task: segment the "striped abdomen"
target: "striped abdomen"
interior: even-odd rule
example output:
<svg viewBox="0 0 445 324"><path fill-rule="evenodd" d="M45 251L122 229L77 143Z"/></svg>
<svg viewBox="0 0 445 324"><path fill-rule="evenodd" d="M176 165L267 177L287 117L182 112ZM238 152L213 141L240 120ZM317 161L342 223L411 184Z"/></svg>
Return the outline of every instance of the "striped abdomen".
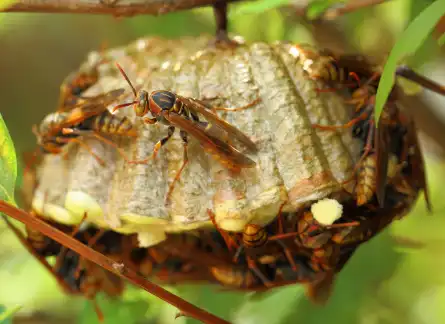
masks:
<svg viewBox="0 0 445 324"><path fill-rule="evenodd" d="M53 132L57 132L59 129L60 125L66 121L70 114L71 113L63 112L55 112L47 115L42 121L39 126L38 130L39 134L43 136L47 135Z"/></svg>
<svg viewBox="0 0 445 324"><path fill-rule="evenodd" d="M359 206L365 204L370 201L373 195L376 190L376 158L375 154L369 154L364 160L360 167L358 174L356 190L356 201Z"/></svg>
<svg viewBox="0 0 445 324"><path fill-rule="evenodd" d="M248 288L252 286L256 283L256 280L252 273L247 269L238 268L232 267L211 267L210 271L216 280L225 286L233 287L238 288Z"/></svg>
<svg viewBox="0 0 445 324"><path fill-rule="evenodd" d="M58 254L61 246L56 242L44 235L40 232L30 227L26 226L25 229L27 234L27 238L26 238L30 245L37 253L43 257L54 256Z"/></svg>
<svg viewBox="0 0 445 324"><path fill-rule="evenodd" d="M137 135L133 125L130 120L126 117L118 117L107 112L97 116L95 116L89 119L90 126L92 130L102 133L116 135L133 136Z"/></svg>
<svg viewBox="0 0 445 324"><path fill-rule="evenodd" d="M262 246L267 242L268 238L267 232L266 232L265 228L259 226L254 224L247 224L244 229L243 234L243 242L246 247L258 247Z"/></svg>

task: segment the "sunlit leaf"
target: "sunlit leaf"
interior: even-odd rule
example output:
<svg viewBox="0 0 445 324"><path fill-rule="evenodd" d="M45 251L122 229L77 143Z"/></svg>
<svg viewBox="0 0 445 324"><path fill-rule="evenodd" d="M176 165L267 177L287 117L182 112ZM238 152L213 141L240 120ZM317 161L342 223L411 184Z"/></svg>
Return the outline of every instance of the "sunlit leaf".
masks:
<svg viewBox="0 0 445 324"><path fill-rule="evenodd" d="M0 314L0 323L2 324L6 324L11 322L10 320L12 316L22 308L23 307L19 305L5 310L4 312Z"/></svg>
<svg viewBox="0 0 445 324"><path fill-rule="evenodd" d="M235 315L234 322L237 323L266 323L270 324L289 323L296 322L287 320L289 316L298 305L300 301L305 299L304 292L304 287L296 284L273 290L273 291L263 293L245 302Z"/></svg>
<svg viewBox="0 0 445 324"><path fill-rule="evenodd" d="M192 303L226 320L231 320L234 313L243 303L245 299L246 293L238 292L221 291L218 287L201 285L182 285L176 288L178 288L177 292L179 296ZM200 322L194 319L186 318L185 324L199 324ZM176 324L176 320L172 320L171 323ZM162 322L165 323L170 323L170 322Z"/></svg>
<svg viewBox="0 0 445 324"><path fill-rule="evenodd" d="M128 301L123 301L119 299L113 299L106 297L101 294L97 300L98 305L104 316L103 324L117 324L124 323L129 324L141 322L149 307L148 303L142 300ZM99 323L97 314L92 303L88 301L85 301L85 307L77 321L78 324L82 324Z"/></svg>
<svg viewBox="0 0 445 324"><path fill-rule="evenodd" d="M289 0L256 0L258 1L254 1L243 4L236 7L236 10L231 11L230 15L251 14L258 14L271 9L287 5L288 5L292 2Z"/></svg>
<svg viewBox="0 0 445 324"><path fill-rule="evenodd" d="M0 10L7 7L16 2L18 1L16 0L0 0Z"/></svg>
<svg viewBox="0 0 445 324"><path fill-rule="evenodd" d="M0 112L0 199L5 200L9 202L14 203L14 190L16 181L17 173L17 163L15 149L7 128Z"/></svg>
<svg viewBox="0 0 445 324"><path fill-rule="evenodd" d="M317 0L312 2L311 2L306 11L306 17L311 20L317 19L319 17L329 8L333 5L331 0Z"/></svg>
<svg viewBox="0 0 445 324"><path fill-rule="evenodd" d="M438 0L432 4L423 11L412 21L399 38L392 50L385 65L380 81L376 96L375 113L375 119L377 122L382 110L392 88L395 82L395 72L399 62L406 57L413 54L424 42L442 16L445 14L445 0Z"/></svg>

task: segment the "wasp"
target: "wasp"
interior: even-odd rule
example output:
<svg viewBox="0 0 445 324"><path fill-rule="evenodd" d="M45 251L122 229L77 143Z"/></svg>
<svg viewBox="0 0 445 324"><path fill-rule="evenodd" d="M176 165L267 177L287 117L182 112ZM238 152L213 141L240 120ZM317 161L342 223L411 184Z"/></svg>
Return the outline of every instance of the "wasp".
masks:
<svg viewBox="0 0 445 324"><path fill-rule="evenodd" d="M333 86L339 87L359 88L362 80L362 71L369 72L370 66L362 56L346 56L336 57L334 54L327 50L318 50L310 45L308 44L300 44L298 45L294 45L289 49L290 54L298 59L302 65L303 68L308 74L311 79L320 80ZM318 89L319 92L327 92L335 90L329 87L328 89ZM352 65L351 61L357 64Z"/></svg>
<svg viewBox="0 0 445 324"><path fill-rule="evenodd" d="M99 66L107 62L103 55L107 47L106 43L102 43L101 48L99 53L97 53L101 55L95 63L81 68L81 71L72 73L67 76L62 83L60 87L60 92L58 104L58 111L66 111L71 109L78 101L82 99L81 95L85 91L91 87L96 84L99 79L99 72L98 70Z"/></svg>
<svg viewBox="0 0 445 324"><path fill-rule="evenodd" d="M211 267L210 270L211 273L217 281L227 286L241 288L246 288L254 286L257 282L256 278L251 271L240 268L234 267Z"/></svg>
<svg viewBox="0 0 445 324"><path fill-rule="evenodd" d="M126 136L136 136L137 134L135 129L127 117L116 117L107 110L107 106L113 102L124 93L124 89L116 89L101 95L86 99L72 107L70 111L56 112L52 113L46 116L39 126L33 125L33 131L37 138L38 145L40 146L43 153L59 154L64 146L70 142L74 142L79 144L86 148L96 159L100 164L105 165L104 161L94 153L92 149L85 143L78 138L87 135L93 135L98 139L116 148L119 153L124 159L128 160L124 153L111 141L102 136L100 134Z"/></svg>
<svg viewBox="0 0 445 324"><path fill-rule="evenodd" d="M268 257L265 257L263 247L270 242L275 242L279 244L292 267L295 272L297 267L290 251L284 242L280 241L286 235L269 235L269 226L262 226L251 223L246 224L241 235L241 239L235 238L231 236L226 232L220 229L216 222L212 211L208 210L208 213L213 224L224 240L230 251L233 247L237 248L233 258L233 262L238 262L239 257L244 250L244 252L248 268L268 287L272 285L267 277L260 270L257 265L258 260L262 264L270 263ZM277 219L280 219L280 224L276 224L282 230L280 226L282 224L281 211L285 204L283 203L280 207Z"/></svg>
<svg viewBox="0 0 445 324"><path fill-rule="evenodd" d="M63 111L68 109L76 104L81 97L81 94L96 83L99 79L99 75L95 66L89 71L85 71L78 73L73 73L68 76L62 83L60 89L59 104L58 102L59 111Z"/></svg>
<svg viewBox="0 0 445 324"><path fill-rule="evenodd" d="M332 52L326 49L318 50L308 44L292 45L289 51L289 53L300 60L304 70L308 73L309 77L316 80L320 80L332 86L350 88L354 95L355 99L364 102L370 97L369 93L375 92L381 73L381 69L375 68L364 55L336 55ZM418 84L439 94L445 95L445 87L434 82L417 73L405 65L397 66L395 74ZM335 89L321 89L320 92L327 92ZM367 82L370 78L373 82L372 86ZM363 87L363 83L368 83ZM357 89L358 92L354 93Z"/></svg>
<svg viewBox="0 0 445 324"><path fill-rule="evenodd" d="M370 201L375 194L380 207L384 207L386 185L388 178L388 169L389 157L391 152L399 138L398 134L400 127L405 127L414 128L414 125L407 125L407 117L401 114L396 106L399 92L397 86L394 87L380 117L378 127L375 125L374 118L375 95L377 91L378 83L380 77L380 73L373 73L367 82L354 91L347 102L356 105L356 111L350 121L344 125L332 126L327 126L316 124L313 125L314 128L325 130L347 129L352 127L352 133L354 137L361 139L364 144L361 154L361 157L354 168L353 173L359 172L358 186L356 188L356 197L358 205L362 205ZM411 70L400 69L399 74L405 77L409 77L413 80L417 82L416 77L420 78L425 81L419 81L418 83L433 91L443 94L445 94L445 88L428 79L418 75ZM424 191L426 192L426 183L424 171L420 171L419 178L423 178ZM423 170L423 161L417 160L421 170ZM366 177L366 179L360 179L360 175ZM375 179L370 180L371 176ZM352 181L350 179L344 182Z"/></svg>
<svg viewBox="0 0 445 324"><path fill-rule="evenodd" d="M166 200L168 201L175 184L188 161L187 147L189 134L199 142L203 148L228 169L234 172L239 172L241 168L255 168L255 162L227 142L228 137L233 137L243 144L252 152L257 152L257 147L251 139L238 129L217 116L205 103L197 99L180 96L172 92L164 90L157 90L150 93L144 90L137 92L126 74L120 65L116 63L117 67L133 91L135 97L134 101L116 106L112 111L132 105L137 116L143 118L144 123L152 125L159 122L169 127L167 135L156 143L150 158L139 161L132 161L132 163L147 163L150 159L154 159L161 147L165 145L175 132L176 128L180 128L180 136L183 142L183 163L170 187ZM251 107L254 103L250 103L244 107L228 109L232 111ZM222 131L226 136L225 140L218 138ZM201 121L198 114L202 115L206 120L206 122ZM150 112L153 117L145 117Z"/></svg>

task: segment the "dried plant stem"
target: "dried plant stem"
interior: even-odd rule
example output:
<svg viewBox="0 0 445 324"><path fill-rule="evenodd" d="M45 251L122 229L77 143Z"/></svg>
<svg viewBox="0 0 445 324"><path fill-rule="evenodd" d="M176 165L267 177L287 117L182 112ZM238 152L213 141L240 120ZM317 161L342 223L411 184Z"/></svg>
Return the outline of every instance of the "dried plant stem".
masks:
<svg viewBox="0 0 445 324"><path fill-rule="evenodd" d="M82 243L55 228L36 217L31 216L23 210L17 208L0 199L0 211L13 218L38 231L79 254L84 258L125 279L136 285L159 298L178 308L181 313L193 318L209 324L229 324L229 322L217 317L206 311L188 302L140 276L135 272L128 268L123 264L115 261L94 250Z"/></svg>
<svg viewBox="0 0 445 324"><path fill-rule="evenodd" d="M221 2L221 0L19 0L8 7L0 10L4 12L24 12L57 13L101 14L106 14L121 17L126 17L143 14L154 15L159 15L177 11L206 6L211 6ZM224 0L224 2L234 2L240 0Z"/></svg>
<svg viewBox="0 0 445 324"><path fill-rule="evenodd" d="M323 19L327 20L331 20L336 19L336 18L345 14L351 13L358 10L376 5L378 5L390 1L388 0L354 0L340 6L328 9L323 15Z"/></svg>
<svg viewBox="0 0 445 324"><path fill-rule="evenodd" d="M351 13L356 11L362 9L387 2L391 0L351 0L345 3L338 3L334 5L325 11L321 16L316 19L319 20L334 20L341 16L345 14ZM297 7L296 12L297 16L306 16L307 12L307 9L310 4L306 5L308 6Z"/></svg>

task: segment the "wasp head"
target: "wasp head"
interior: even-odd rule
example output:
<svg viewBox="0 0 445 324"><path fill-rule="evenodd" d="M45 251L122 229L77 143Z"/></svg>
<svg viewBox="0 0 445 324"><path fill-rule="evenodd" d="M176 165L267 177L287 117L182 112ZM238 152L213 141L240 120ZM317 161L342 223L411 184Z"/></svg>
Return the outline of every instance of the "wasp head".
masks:
<svg viewBox="0 0 445 324"><path fill-rule="evenodd" d="M150 109L148 92L144 90L140 90L135 101L134 108L135 113L138 117L142 117L146 115Z"/></svg>

